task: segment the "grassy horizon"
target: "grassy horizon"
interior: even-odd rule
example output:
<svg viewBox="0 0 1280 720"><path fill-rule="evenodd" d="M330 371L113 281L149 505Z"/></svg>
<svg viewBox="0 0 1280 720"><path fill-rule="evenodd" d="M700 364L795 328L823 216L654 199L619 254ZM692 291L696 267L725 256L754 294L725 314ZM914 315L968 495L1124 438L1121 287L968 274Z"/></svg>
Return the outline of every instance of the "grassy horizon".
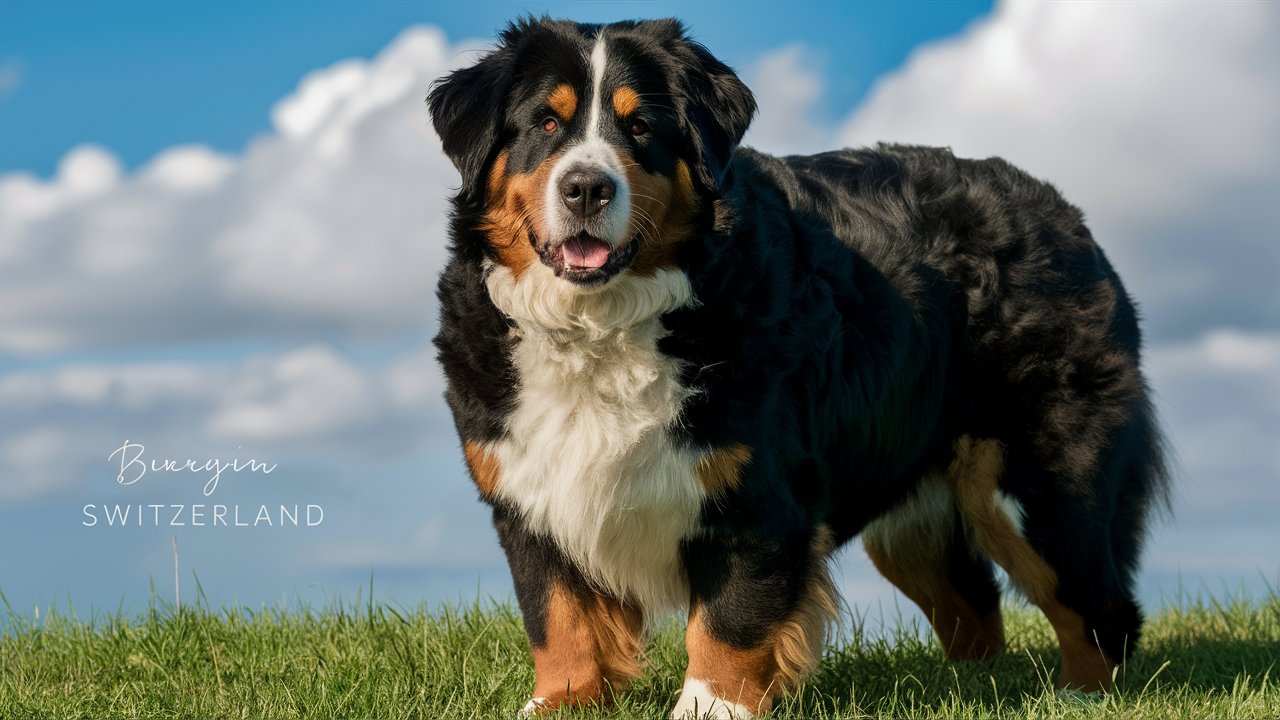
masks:
<svg viewBox="0 0 1280 720"><path fill-rule="evenodd" d="M120 612L85 620L57 610L38 619L20 617L10 609L0 636L0 717L513 717L532 687L533 671L519 614L509 603L410 609L356 602L312 609L174 607L155 598L145 612L133 616ZM915 623L872 625L863 618L849 618L840 639L828 647L821 666L798 692L777 702L770 716L816 718L1097 718L1280 718L1280 595L1273 591L1263 598L1201 596L1183 599L1149 617L1136 655L1118 671L1116 691L1103 697L1061 693L1052 688L1059 660L1051 628L1033 607L1005 606L1009 651L990 663L946 663L937 642ZM602 718L666 717L682 685L685 661L682 627L673 620L656 629L648 644L646 673L610 707L564 712L561 717Z"/></svg>

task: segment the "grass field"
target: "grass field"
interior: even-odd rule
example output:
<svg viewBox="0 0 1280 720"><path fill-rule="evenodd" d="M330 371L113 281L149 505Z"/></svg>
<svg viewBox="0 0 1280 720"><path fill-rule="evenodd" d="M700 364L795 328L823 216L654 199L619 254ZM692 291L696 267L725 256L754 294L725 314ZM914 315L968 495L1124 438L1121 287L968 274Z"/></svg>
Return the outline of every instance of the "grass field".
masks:
<svg viewBox="0 0 1280 720"><path fill-rule="evenodd" d="M180 613L158 603L140 617L112 616L88 621L57 613L28 618L9 611L9 628L0 635L0 717L427 717L432 718L513 717L532 685L532 669L518 614L506 605L412 612L373 605L332 607L322 611L219 611L184 608ZM1186 600L1149 620L1141 647L1119 676L1117 691L1106 697L1062 694L1051 689L1058 659L1049 626L1038 614L1019 606L1007 609L1009 653L991 663L946 664L934 640L922 640L919 626L887 628L851 620L844 641L830 648L819 670L799 692L775 705L775 717L838 718L884 717L943 718L1275 718L1280 717L1280 594L1261 600ZM680 689L685 659L680 628L673 623L656 632L649 646L649 670L612 708L583 710L565 717L664 718Z"/></svg>

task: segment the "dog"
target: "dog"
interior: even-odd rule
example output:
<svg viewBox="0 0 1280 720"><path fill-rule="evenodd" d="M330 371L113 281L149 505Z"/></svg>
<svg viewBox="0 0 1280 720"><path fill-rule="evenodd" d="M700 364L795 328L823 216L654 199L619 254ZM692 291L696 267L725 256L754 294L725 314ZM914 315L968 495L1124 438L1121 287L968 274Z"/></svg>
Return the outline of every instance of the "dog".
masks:
<svg viewBox="0 0 1280 720"><path fill-rule="evenodd" d="M450 259L439 280L440 328L435 340L466 464L506 552L537 675L525 716L608 699L641 673L646 621L687 609L688 669L671 717L748 717L764 712L817 665L838 601L826 564L833 551L859 535L876 568L926 613L949 659L988 659L1005 646L995 565L1048 617L1061 646L1060 686L1103 692L1138 638L1142 617L1132 589L1145 527L1167 484L1161 439L1140 365L1140 333L1134 304L1076 210L1051 187L999 159L960 160L945 149L893 145L778 158L738 146L757 108L752 93L733 71L669 19L594 25L531 17L509 24L491 53L435 82L427 99L434 126L462 181L452 202Z"/></svg>

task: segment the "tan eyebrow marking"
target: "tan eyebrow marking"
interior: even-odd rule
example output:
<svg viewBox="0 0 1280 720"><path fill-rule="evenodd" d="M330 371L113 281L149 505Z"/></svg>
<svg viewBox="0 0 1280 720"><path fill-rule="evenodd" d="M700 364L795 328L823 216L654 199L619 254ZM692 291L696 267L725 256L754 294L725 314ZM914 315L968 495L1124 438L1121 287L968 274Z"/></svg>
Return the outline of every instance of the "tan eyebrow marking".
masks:
<svg viewBox="0 0 1280 720"><path fill-rule="evenodd" d="M636 111L640 105L640 100L639 96L633 89L626 87L620 87L613 93L613 106L615 114L620 118L626 118Z"/></svg>
<svg viewBox="0 0 1280 720"><path fill-rule="evenodd" d="M549 107L563 119L567 120L572 118L576 110L577 102L577 95L573 88L567 83L558 85L549 95L547 100Z"/></svg>

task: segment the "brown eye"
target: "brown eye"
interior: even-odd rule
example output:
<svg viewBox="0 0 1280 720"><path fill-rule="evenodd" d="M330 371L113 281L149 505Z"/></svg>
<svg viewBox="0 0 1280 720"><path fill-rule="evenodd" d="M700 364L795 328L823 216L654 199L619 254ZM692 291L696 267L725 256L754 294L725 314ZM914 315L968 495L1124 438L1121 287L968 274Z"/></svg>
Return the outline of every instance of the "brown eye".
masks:
<svg viewBox="0 0 1280 720"><path fill-rule="evenodd" d="M553 117L547 117L542 121L541 128L547 133L552 133L556 131L559 126L558 120Z"/></svg>
<svg viewBox="0 0 1280 720"><path fill-rule="evenodd" d="M649 132L649 126L644 121L636 119L631 121L629 128L630 133L634 136L643 136Z"/></svg>

